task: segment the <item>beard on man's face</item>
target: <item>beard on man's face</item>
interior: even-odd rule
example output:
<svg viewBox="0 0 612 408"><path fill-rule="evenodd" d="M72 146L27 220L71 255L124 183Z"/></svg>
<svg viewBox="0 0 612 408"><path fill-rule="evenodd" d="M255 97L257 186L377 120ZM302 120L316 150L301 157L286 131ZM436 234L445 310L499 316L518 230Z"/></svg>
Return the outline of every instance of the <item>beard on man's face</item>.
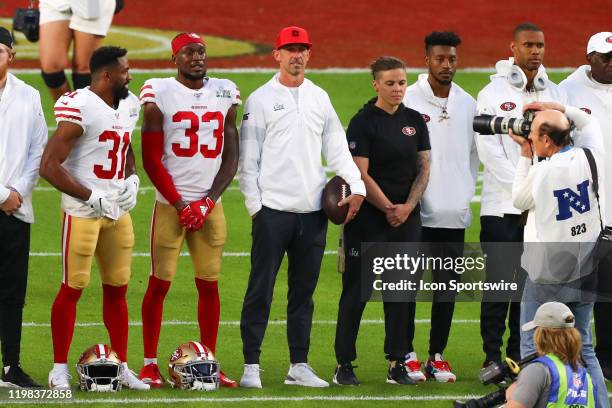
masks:
<svg viewBox="0 0 612 408"><path fill-rule="evenodd" d="M119 87L115 88L114 91L115 99L118 100L122 100L127 98L129 94L129 90L127 86L127 84L124 84Z"/></svg>

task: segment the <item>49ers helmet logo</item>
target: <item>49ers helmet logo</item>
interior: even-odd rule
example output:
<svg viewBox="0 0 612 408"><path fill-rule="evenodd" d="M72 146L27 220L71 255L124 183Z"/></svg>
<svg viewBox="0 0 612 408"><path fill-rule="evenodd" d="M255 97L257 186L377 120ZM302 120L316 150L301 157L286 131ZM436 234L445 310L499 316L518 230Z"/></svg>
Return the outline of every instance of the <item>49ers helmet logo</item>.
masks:
<svg viewBox="0 0 612 408"><path fill-rule="evenodd" d="M512 102L505 102L501 104L500 107L503 111L511 111L515 109L516 108L516 104Z"/></svg>
<svg viewBox="0 0 612 408"><path fill-rule="evenodd" d="M181 349L179 346L173 353L170 359L171 362L173 362L177 360L182 357L182 353L183 354Z"/></svg>
<svg viewBox="0 0 612 408"><path fill-rule="evenodd" d="M403 127L402 129L402 133L408 136L412 136L416 134L416 129L413 127Z"/></svg>
<svg viewBox="0 0 612 408"><path fill-rule="evenodd" d="M592 112L589 108L583 107L581 108L580 109L590 115Z"/></svg>
<svg viewBox="0 0 612 408"><path fill-rule="evenodd" d="M427 123L431 120L430 116L429 116L426 114L421 114L424 121Z"/></svg>

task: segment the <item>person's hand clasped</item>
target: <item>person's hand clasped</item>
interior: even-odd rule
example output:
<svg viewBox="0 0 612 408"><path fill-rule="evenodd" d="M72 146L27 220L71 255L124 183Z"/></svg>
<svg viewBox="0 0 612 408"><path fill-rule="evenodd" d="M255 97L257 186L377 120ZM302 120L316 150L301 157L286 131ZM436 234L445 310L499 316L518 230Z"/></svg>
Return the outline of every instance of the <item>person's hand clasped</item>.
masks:
<svg viewBox="0 0 612 408"><path fill-rule="evenodd" d="M11 215L20 208L23 201L23 199L19 193L15 190L11 190L9 195L7 199L0 205L0 209L7 215Z"/></svg>
<svg viewBox="0 0 612 408"><path fill-rule="evenodd" d="M349 206L346 218L342 224L346 224L355 218L364 200L364 196L359 195L355 194L352 194L347 197L341 200L338 204L338 206L342 206L347 205Z"/></svg>
<svg viewBox="0 0 612 408"><path fill-rule="evenodd" d="M385 214L388 222L394 228L399 226L404 223L414 208L409 204L391 204L387 205Z"/></svg>

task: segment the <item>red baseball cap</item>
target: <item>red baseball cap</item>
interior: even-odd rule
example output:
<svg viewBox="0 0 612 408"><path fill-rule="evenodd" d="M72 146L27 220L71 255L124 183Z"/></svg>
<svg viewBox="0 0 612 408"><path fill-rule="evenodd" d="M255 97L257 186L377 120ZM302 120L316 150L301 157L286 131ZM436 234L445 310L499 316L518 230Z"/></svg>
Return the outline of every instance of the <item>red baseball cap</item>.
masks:
<svg viewBox="0 0 612 408"><path fill-rule="evenodd" d="M306 45L309 49L313 44L310 42L308 34L306 30L300 27L294 26L290 26L282 29L279 33L276 40L275 47L277 50L286 45L293 44L301 44Z"/></svg>
<svg viewBox="0 0 612 408"><path fill-rule="evenodd" d="M175 36L171 43L172 50L172 54L175 55L179 52L181 48L189 44L196 43L200 44L205 45L204 39L196 33L184 33L179 34Z"/></svg>

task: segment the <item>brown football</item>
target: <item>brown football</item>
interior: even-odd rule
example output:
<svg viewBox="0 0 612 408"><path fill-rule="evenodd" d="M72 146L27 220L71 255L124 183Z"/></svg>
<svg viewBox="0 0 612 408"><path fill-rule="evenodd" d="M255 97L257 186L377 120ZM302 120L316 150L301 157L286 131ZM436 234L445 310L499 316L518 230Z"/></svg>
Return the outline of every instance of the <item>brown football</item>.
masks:
<svg viewBox="0 0 612 408"><path fill-rule="evenodd" d="M340 207L337 204L343 199L350 195L351 191L349 186L344 179L339 176L335 176L328 181L323 191L321 199L321 206L325 212L330 221L337 225L342 224L346 218L348 211L348 204Z"/></svg>

